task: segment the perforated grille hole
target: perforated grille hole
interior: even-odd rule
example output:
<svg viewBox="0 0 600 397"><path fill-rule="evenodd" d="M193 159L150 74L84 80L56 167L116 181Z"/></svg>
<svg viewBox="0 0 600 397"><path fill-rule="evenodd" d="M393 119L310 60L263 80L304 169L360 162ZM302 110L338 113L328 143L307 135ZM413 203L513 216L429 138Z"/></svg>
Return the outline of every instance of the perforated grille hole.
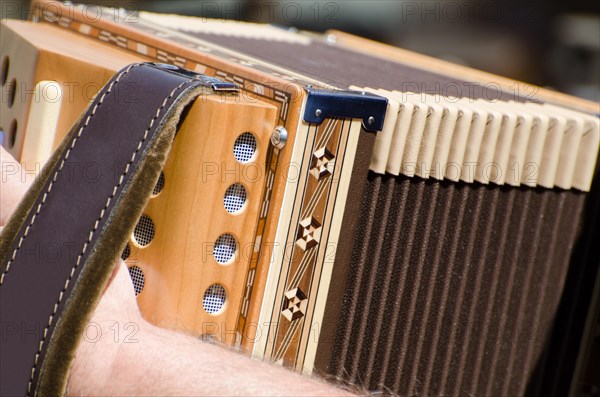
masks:
<svg viewBox="0 0 600 397"><path fill-rule="evenodd" d="M6 86L7 90L7 97L6 95L7 100L7 104L9 108L13 108L12 107L15 101L17 90L17 83L16 79L13 78L10 83Z"/></svg>
<svg viewBox="0 0 600 397"><path fill-rule="evenodd" d="M131 253L131 249L129 243L127 243L121 255L121 259L125 261L126 260L128 259Z"/></svg>
<svg viewBox="0 0 600 397"><path fill-rule="evenodd" d="M163 189L165 185L165 180L164 173L161 171L160 175L154 188L152 194L154 196L158 195Z"/></svg>
<svg viewBox="0 0 600 397"><path fill-rule="evenodd" d="M247 193L245 187L241 184L237 183L228 187L225 194L224 199L224 206L228 213L234 214L242 210L246 201L247 197Z"/></svg>
<svg viewBox="0 0 600 397"><path fill-rule="evenodd" d="M10 58L7 56L5 56L2 61L2 65L0 71L0 82L3 87L6 83L8 78L10 62Z"/></svg>
<svg viewBox="0 0 600 397"><path fill-rule="evenodd" d="M203 299L203 307L206 312L210 314L214 314L218 312L222 309L225 304L226 300L226 293L224 287L219 284L213 284L205 291Z"/></svg>
<svg viewBox="0 0 600 397"><path fill-rule="evenodd" d="M215 259L218 263L225 264L231 261L235 253L236 249L236 243L235 239L232 235L228 234L222 234L217 240L214 247L213 251L213 255Z"/></svg>
<svg viewBox="0 0 600 397"><path fill-rule="evenodd" d="M145 283L145 277L143 271L137 266L133 266L129 268L129 270L130 276L132 280L135 291L136 296L140 293L141 293L144 287Z"/></svg>
<svg viewBox="0 0 600 397"><path fill-rule="evenodd" d="M16 142L17 131L18 127L18 123L16 119L13 119L9 127L8 134L8 146L9 148L13 148Z"/></svg>
<svg viewBox="0 0 600 397"><path fill-rule="evenodd" d="M144 247L148 245L153 240L155 233L155 227L153 222L151 218L146 215L142 215L136 226L134 230L133 236L135 241L139 246Z"/></svg>
<svg viewBox="0 0 600 397"><path fill-rule="evenodd" d="M256 152L257 142L256 144L256 139L252 133L246 132L239 136L236 140L234 144L234 150L233 150L236 160L242 163L246 163L252 160Z"/></svg>

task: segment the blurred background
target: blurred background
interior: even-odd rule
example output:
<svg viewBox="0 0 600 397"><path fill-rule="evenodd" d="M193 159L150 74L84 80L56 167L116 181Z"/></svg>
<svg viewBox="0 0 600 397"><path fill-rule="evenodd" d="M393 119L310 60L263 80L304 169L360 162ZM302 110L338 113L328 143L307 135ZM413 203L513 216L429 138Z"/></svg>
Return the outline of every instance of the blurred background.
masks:
<svg viewBox="0 0 600 397"><path fill-rule="evenodd" d="M600 101L600 1L584 0L554 1L532 0L427 0L423 1L381 0L362 1L356 0L331 1L301 0L158 0L151 1L133 0L82 0L72 2L95 4L120 8L266 23L320 32L330 29L341 30L501 75L551 88L595 101ZM17 8L14 0L1 0L5 5L0 8L1 16L15 18L17 13L26 18L28 0L22 0Z"/></svg>

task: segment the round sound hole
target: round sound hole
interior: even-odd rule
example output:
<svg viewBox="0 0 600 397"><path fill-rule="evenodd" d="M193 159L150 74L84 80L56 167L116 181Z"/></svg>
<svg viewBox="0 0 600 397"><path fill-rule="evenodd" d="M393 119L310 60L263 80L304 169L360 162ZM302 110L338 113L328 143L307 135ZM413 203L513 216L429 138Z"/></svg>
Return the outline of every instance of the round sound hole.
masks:
<svg viewBox="0 0 600 397"><path fill-rule="evenodd" d="M126 260L128 259L131 253L131 250L130 245L131 244L127 243L121 255L121 259L125 261Z"/></svg>
<svg viewBox="0 0 600 397"><path fill-rule="evenodd" d="M144 287L145 283L145 277L143 271L137 266L133 266L129 268L130 277L131 277L133 283L136 296L140 293L141 293Z"/></svg>
<svg viewBox="0 0 600 397"><path fill-rule="evenodd" d="M8 147L9 149L14 147L16 140L17 135L18 123L16 119L13 119L9 127L7 140Z"/></svg>
<svg viewBox="0 0 600 397"><path fill-rule="evenodd" d="M152 196L157 196L163 189L165 185L165 179L164 172L161 171L161 172L152 193Z"/></svg>
<svg viewBox="0 0 600 397"><path fill-rule="evenodd" d="M153 222L151 218L146 215L142 215L140 219L135 227L133 235L135 241L139 246L144 247L150 244L154 237L155 233L155 227Z"/></svg>
<svg viewBox="0 0 600 397"><path fill-rule="evenodd" d="M215 314L222 310L225 304L227 298L225 288L219 284L213 284L205 291L203 299L203 307L206 312L210 314Z"/></svg>
<svg viewBox="0 0 600 397"><path fill-rule="evenodd" d="M8 78L10 62L10 58L7 56L5 56L2 61L0 72L0 82L3 87L6 83Z"/></svg>
<svg viewBox="0 0 600 397"><path fill-rule="evenodd" d="M7 88L7 104L10 109L14 104L17 92L17 83L16 79L12 79L6 88Z"/></svg>
<svg viewBox="0 0 600 397"><path fill-rule="evenodd" d="M249 132L245 132L239 136L236 140L234 144L234 156L236 160L242 163L247 163L251 161L254 157L256 152L257 144L256 139L253 134Z"/></svg>
<svg viewBox="0 0 600 397"><path fill-rule="evenodd" d="M221 264L226 264L230 262L233 258L236 250L236 243L235 239L232 235L228 234L222 234L217 240L213 249L213 255L216 261Z"/></svg>
<svg viewBox="0 0 600 397"><path fill-rule="evenodd" d="M228 213L233 214L240 212L243 208L247 198L247 193L245 187L241 184L237 183L230 186L226 191L224 198L224 206Z"/></svg>

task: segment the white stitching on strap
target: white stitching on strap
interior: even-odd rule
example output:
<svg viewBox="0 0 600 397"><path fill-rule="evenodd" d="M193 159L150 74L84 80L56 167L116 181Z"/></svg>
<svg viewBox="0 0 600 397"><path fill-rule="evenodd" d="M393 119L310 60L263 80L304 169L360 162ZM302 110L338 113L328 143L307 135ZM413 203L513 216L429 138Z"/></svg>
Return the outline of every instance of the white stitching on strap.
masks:
<svg viewBox="0 0 600 397"><path fill-rule="evenodd" d="M23 242L27 236L30 229L33 225L42 208L45 203L49 193L51 192L52 188L64 166L65 162L68 158L71 151L74 147L77 140L81 135L98 108L98 103L94 108L92 112L87 118L83 126L79 130L76 137L75 137L66 153L64 158L61 163L59 169L55 172L47 190L44 194L41 202L38 206L36 212L32 217L29 224L26 228L23 236L21 236L18 245L13 252L10 259L7 263L6 268L0 277L0 286L2 285L6 274L8 273L11 264L14 260L18 251L21 247ZM110 85L107 91L106 90L99 100L99 105L103 102L105 98L111 91L113 86L126 74L132 69L140 65L138 64L133 64L124 71L120 73L114 81Z"/></svg>
<svg viewBox="0 0 600 397"><path fill-rule="evenodd" d="M57 303L54 306L53 312L49 317L48 325L45 327L42 339L40 341L38 351L35 356L34 363L31 372L30 378L27 389L27 397L31 392L31 387L41 351L51 325L59 305L78 266L89 245L98 226L116 193L118 188L122 183L137 155L143 143L146 139L152 127L169 100L172 98L175 93L185 85L193 82L191 81L184 81L177 87L173 89L169 96L165 99L153 118L150 123L150 125L146 130L142 139L133 153L130 162L127 164L124 172L108 198L104 208L100 211L100 216L95 224L94 228L90 231L88 239L84 244L81 252L78 256L76 263L71 270L70 274L66 280L62 291L60 291ZM133 65L120 75L117 78L111 85L105 94L106 95L117 81L134 67L139 65ZM78 135L79 136L88 123L90 115ZM103 95L99 103L104 99ZM60 168L62 169L64 160ZM48 193L51 191L49 187ZM38 206L38 214L40 206ZM56 181L56 174L54 179Z"/></svg>

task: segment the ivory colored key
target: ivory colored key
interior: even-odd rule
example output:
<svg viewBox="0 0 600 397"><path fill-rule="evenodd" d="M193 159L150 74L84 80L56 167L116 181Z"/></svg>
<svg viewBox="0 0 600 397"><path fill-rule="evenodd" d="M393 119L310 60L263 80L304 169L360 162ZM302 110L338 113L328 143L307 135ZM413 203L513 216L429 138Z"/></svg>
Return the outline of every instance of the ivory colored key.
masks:
<svg viewBox="0 0 600 397"><path fill-rule="evenodd" d="M570 189L572 185L573 175L579 151L579 146L584 130L584 121L580 113L558 108L553 108L548 106L537 104L531 104L529 105L537 111L545 112L547 114L556 115L557 118L561 118L562 133L560 139L560 145L559 149L555 149L552 164L555 168L552 182L553 186L557 186L564 189Z"/></svg>
<svg viewBox="0 0 600 397"><path fill-rule="evenodd" d="M380 173L385 173L392 142L396 121L398 115L399 105L398 101L386 96L388 100L388 106L382 131L377 133L370 165L370 170ZM377 94L381 94L377 90L368 87L362 88L353 86L349 89Z"/></svg>
<svg viewBox="0 0 600 397"><path fill-rule="evenodd" d="M472 182L475 180L485 184L489 183L489 179L482 176L482 170L483 166L492 162L495 152L495 147L500 130L501 124L501 113L495 109L484 106L480 101L475 101L474 105L486 111L488 115L483 133L481 138L476 137L474 143L479 143L479 145L469 145L465 158L463 173L463 179L467 182ZM474 170L470 167L474 165Z"/></svg>
<svg viewBox="0 0 600 397"><path fill-rule="evenodd" d="M398 175L401 171L405 147L411 124L416 110L414 104L407 101L403 100L403 94L397 91L389 91L381 89L377 91L382 95L388 96L399 103L399 110L396 122L387 164L386 171L394 175Z"/></svg>
<svg viewBox="0 0 600 397"><path fill-rule="evenodd" d="M54 142L56 141L57 127L62 103L63 91L61 85L55 81L42 81L36 84L28 116L21 154L21 161L27 170L35 169L36 172L39 172L52 153L54 148Z"/></svg>
<svg viewBox="0 0 600 397"><path fill-rule="evenodd" d="M589 191L594 177L595 166L598 156L598 151L600 144L600 119L591 117L586 117L586 122L577 158L572 184L576 188L585 191Z"/></svg>
<svg viewBox="0 0 600 397"><path fill-rule="evenodd" d="M459 117L463 115L461 110L455 103L456 99L440 96L434 96L434 100L438 101L443 108L443 113L439 129L431 162L431 172L430 176L441 181L444 177L453 136L456 131L457 124Z"/></svg>
<svg viewBox="0 0 600 397"><path fill-rule="evenodd" d="M444 112L444 108L439 104L429 95L423 95L423 98L429 109L425 126L420 143L419 152L417 161L415 174L425 179L429 178L429 174L432 166L431 164L434 153L435 146L441 122Z"/></svg>
<svg viewBox="0 0 600 397"><path fill-rule="evenodd" d="M523 158L523 166L521 169L521 183L528 186L533 187L537 186L542 157L546 138L550 127L550 117L542 112L536 112L531 108L523 104L519 104L518 108L520 112L529 114L532 119L532 124L530 133Z"/></svg>
<svg viewBox="0 0 600 397"><path fill-rule="evenodd" d="M537 104L529 103L523 105L534 112L544 114L549 117L549 127L544 144L539 170L538 185L549 188L554 188L556 178L560 152L563 139L567 123L567 119L563 116L544 107Z"/></svg>
<svg viewBox="0 0 600 397"><path fill-rule="evenodd" d="M512 138L517 121L516 115L509 110L503 109L483 100L477 100L476 103L497 113L500 120L500 125L495 137L489 136L489 140L484 138L484 144L482 144L482 152L479 161L478 170L479 182L486 183L492 182L498 184L504 184L503 176L506 172Z"/></svg>
<svg viewBox="0 0 600 397"><path fill-rule="evenodd" d="M405 95L407 100L414 106L414 110L405 145L401 167L401 173L410 177L414 176L416 171L416 165L418 160L421 141L424 133L430 109L428 105L414 98L420 95L410 93Z"/></svg>
<svg viewBox="0 0 600 397"><path fill-rule="evenodd" d="M529 113L522 111L523 107L521 103L509 103L498 101L493 104L499 108L511 113L516 117L513 131L508 133L503 142L508 145L508 151L505 155L508 157L498 159L502 172L500 176L499 184L506 183L510 185L517 186L521 185L521 176L523 171L525 154L531 131L533 118Z"/></svg>
<svg viewBox="0 0 600 397"><path fill-rule="evenodd" d="M460 180L467 147L470 137L479 137L479 144L480 144L485 126L485 122L487 118L487 113L477 108L472 107L469 99L457 98L456 104L460 109L460 113L455 128L448 156L445 177L453 181Z"/></svg>
<svg viewBox="0 0 600 397"><path fill-rule="evenodd" d="M570 120L568 123L569 130L565 136L563 145L561 145L561 152L556 181L556 185L569 190L574 184L575 177L579 178L576 188L580 188L589 189L593 175L589 171L592 167L589 166L595 163L598 153L598 128L599 121L597 117L592 116L578 112L552 105L544 105L544 107L550 110L565 116Z"/></svg>

